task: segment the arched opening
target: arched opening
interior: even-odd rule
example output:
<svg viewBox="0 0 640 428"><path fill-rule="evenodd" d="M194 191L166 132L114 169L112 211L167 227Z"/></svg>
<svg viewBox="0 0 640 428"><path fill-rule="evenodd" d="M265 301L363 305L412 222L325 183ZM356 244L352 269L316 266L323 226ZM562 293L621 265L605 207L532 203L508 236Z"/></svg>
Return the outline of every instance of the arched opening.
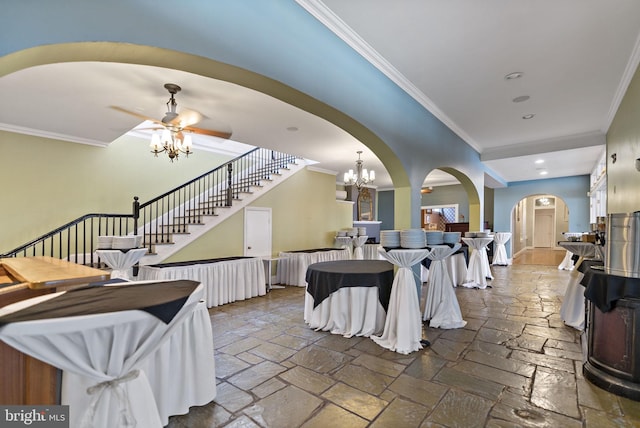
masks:
<svg viewBox="0 0 640 428"><path fill-rule="evenodd" d="M487 226L486 222L480 220L480 198L475 187L469 178L463 173L453 168L447 167L440 167L429 172L425 180L425 184L421 190L421 225L425 229L462 232L469 231L484 230Z"/></svg>
<svg viewBox="0 0 640 428"><path fill-rule="evenodd" d="M568 207L563 199L553 194L534 194L523 198L512 208L511 219L511 227L512 239L509 243L514 264L553 265L560 265L566 252L556 244L563 239L563 234L569 231L569 211Z"/></svg>

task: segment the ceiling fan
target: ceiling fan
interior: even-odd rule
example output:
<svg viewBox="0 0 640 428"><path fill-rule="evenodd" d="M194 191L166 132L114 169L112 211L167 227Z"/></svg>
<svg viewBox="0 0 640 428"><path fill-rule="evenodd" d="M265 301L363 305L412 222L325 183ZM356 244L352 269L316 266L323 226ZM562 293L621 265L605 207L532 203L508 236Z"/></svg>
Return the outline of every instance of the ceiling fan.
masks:
<svg viewBox="0 0 640 428"><path fill-rule="evenodd" d="M227 139L231 137L231 132L220 131L200 128L193 126L203 118L202 114L196 111L183 108L178 114L177 109L177 104L175 96L182 88L176 84L171 83L167 83L163 86L169 92L170 97L167 103L167 111L164 117L160 120L154 119L133 111L117 106L110 106L110 108L159 125L150 129L156 131L162 131L161 134L157 133L153 133L151 143L152 153L156 154L166 151L169 157L172 161L182 152L188 156L191 152L191 140L190 133L212 136Z"/></svg>

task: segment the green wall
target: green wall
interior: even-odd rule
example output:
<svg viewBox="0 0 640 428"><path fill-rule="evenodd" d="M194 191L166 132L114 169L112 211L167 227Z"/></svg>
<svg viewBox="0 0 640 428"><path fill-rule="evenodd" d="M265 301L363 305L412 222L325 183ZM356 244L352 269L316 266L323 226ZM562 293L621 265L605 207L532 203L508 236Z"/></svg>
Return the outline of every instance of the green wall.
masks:
<svg viewBox="0 0 640 428"><path fill-rule="evenodd" d="M0 219L0 252L6 252L85 214L92 213L111 213L118 214L131 213L133 196L139 196L141 202L148 200L225 162L231 157L198 151L188 158L182 158L172 164L166 156L160 155L157 159L149 152L147 140L125 136L116 140L107 147L101 147L0 131L0 151L2 158L0 177L4 190L2 212Z"/></svg>
<svg viewBox="0 0 640 428"><path fill-rule="evenodd" d="M638 68L619 107L607 134L607 213L620 213L640 211L640 172L636 168L636 161L640 159L640 68ZM615 163L612 159L615 154Z"/></svg>
<svg viewBox="0 0 640 428"><path fill-rule="evenodd" d="M260 207L268 207L272 209L272 244L273 256L282 251L329 247L333 247L336 231L352 226L352 204L336 201L335 176L305 169L258 198L251 206ZM212 258L218 257L243 255L244 229L244 211L241 211L168 259L167 262Z"/></svg>

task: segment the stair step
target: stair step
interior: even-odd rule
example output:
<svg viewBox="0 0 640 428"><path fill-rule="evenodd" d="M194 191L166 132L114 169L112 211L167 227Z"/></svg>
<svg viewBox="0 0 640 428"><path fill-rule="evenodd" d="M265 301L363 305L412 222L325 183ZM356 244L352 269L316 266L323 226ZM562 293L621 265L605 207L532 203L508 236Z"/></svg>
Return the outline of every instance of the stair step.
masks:
<svg viewBox="0 0 640 428"><path fill-rule="evenodd" d="M205 224L200 222L198 223L181 223L169 224L158 226L159 233L165 232L163 233L189 233L189 227L192 226L203 225Z"/></svg>
<svg viewBox="0 0 640 428"><path fill-rule="evenodd" d="M189 209L185 210L186 212L187 213L191 215L191 217L212 216L218 216L215 212L208 208L192 208L194 209ZM185 216L176 216L178 217L173 217L176 218L185 218ZM187 219L190 216L186 216ZM223 208L221 207L216 207L219 208ZM200 220L198 219L196 218L196 220Z"/></svg>

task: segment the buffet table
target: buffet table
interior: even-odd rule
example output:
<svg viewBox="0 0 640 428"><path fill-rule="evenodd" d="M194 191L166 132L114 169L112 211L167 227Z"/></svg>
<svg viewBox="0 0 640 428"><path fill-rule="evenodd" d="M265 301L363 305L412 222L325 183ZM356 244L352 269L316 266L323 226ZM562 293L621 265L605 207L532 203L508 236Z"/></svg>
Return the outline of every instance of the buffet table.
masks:
<svg viewBox="0 0 640 428"><path fill-rule="evenodd" d="M565 324L579 330L584 330L585 324L585 305L584 288L580 283L584 275L580 267L585 259L595 257L596 253L596 244L585 242L578 242L562 241L557 244L564 248L570 253L578 255L579 258L571 272L560 310L560 315Z"/></svg>
<svg viewBox="0 0 640 428"><path fill-rule="evenodd" d="M169 415L188 412L190 406L206 404L215 398L216 392L212 332L208 312L202 301L203 287L194 281L173 281L161 283L127 283L121 286L88 287L65 292L54 293L18 302L0 309L0 339L18 349L63 370L62 404L70 405L70 426L116 427L135 424L140 427L161 427L167 424Z"/></svg>
<svg viewBox="0 0 640 428"><path fill-rule="evenodd" d="M449 275L446 263L447 259L460 248L461 244L456 244L452 247L445 245L436 245L431 247L431 251L426 257L432 261L429 268L429 279L423 319L430 320L429 326L433 328L453 329L465 327L466 323L463 319L457 298L453 289L454 285Z"/></svg>
<svg viewBox="0 0 640 428"><path fill-rule="evenodd" d="M283 252L278 253L281 259L278 263L277 274L277 283L281 284L305 287L306 285L305 277L308 266L314 263L339 260L347 260L351 259L351 250L348 248L339 249L331 248L321 248L319 249L314 249Z"/></svg>
<svg viewBox="0 0 640 428"><path fill-rule="evenodd" d="M381 332L384 325L393 279L393 265L384 260L342 260L311 264L308 268L306 274L307 287L305 297L304 321L312 328L318 330L329 331L333 334L340 334L345 337L360 336L368 337Z"/></svg>
<svg viewBox="0 0 640 428"><path fill-rule="evenodd" d="M484 289L488 286L487 279L494 279L490 269L486 247L493 241L493 237L481 238L466 238L466 237L461 240L472 249L469 260L469 264L466 279L462 285L469 288L477 288Z"/></svg>
<svg viewBox="0 0 640 428"><path fill-rule="evenodd" d="M422 325L419 300L416 285L411 267L417 264L431 253L429 249L406 249L385 251L381 246L378 251L382 257L399 267L393 281L388 310L383 332L380 336L371 335L371 339L384 348L403 354L407 354L422 349Z"/></svg>
<svg viewBox="0 0 640 428"><path fill-rule="evenodd" d="M247 257L230 257L224 258L160 264L139 267L138 280L161 280L188 279L197 281L203 284L205 299L208 307L213 307L266 294L266 280L263 260L259 258Z"/></svg>
<svg viewBox="0 0 640 428"><path fill-rule="evenodd" d="M581 282L585 289L584 295L589 303L587 336L587 360L583 367L584 376L591 382L608 391L640 402L640 343L637 339L640 331L640 278L624 277L606 274L602 267L597 268L597 262L584 261L582 268L584 275Z"/></svg>
<svg viewBox="0 0 640 428"><path fill-rule="evenodd" d="M381 260L381 258L379 254L378 249L380 246L379 242L378 244L365 244L363 247L363 256L365 260Z"/></svg>

